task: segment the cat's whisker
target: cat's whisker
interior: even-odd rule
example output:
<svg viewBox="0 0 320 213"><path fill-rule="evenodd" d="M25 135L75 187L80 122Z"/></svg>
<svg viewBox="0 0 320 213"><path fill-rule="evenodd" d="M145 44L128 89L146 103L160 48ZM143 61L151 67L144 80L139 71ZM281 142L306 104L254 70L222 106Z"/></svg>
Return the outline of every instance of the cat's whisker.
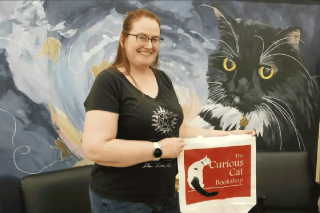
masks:
<svg viewBox="0 0 320 213"><path fill-rule="evenodd" d="M229 100L230 106L234 106L232 105L234 100L235 95L230 96L233 98L229 98Z"/></svg>
<svg viewBox="0 0 320 213"><path fill-rule="evenodd" d="M216 93L218 94L215 94L209 97L215 104L215 99L220 97L224 95L224 93L220 94L221 93Z"/></svg>
<svg viewBox="0 0 320 213"><path fill-rule="evenodd" d="M266 50L266 51L270 50L268 49L273 47L272 46L277 44L279 42L286 39L290 38L291 39L295 39L302 42L304 44L306 43L304 42L300 39L298 39L294 37L286 37L284 38L283 38L273 42Z"/></svg>
<svg viewBox="0 0 320 213"><path fill-rule="evenodd" d="M209 84L217 84L222 85L222 82L206 82Z"/></svg>
<svg viewBox="0 0 320 213"><path fill-rule="evenodd" d="M225 51L220 51L224 53L225 53L231 57L232 58L234 58L234 56L229 53Z"/></svg>
<svg viewBox="0 0 320 213"><path fill-rule="evenodd" d="M300 41L304 44L305 44L305 42L299 38L293 37L286 37L284 38L283 38L273 42L275 44L282 40L290 38L288 39L294 39Z"/></svg>
<svg viewBox="0 0 320 213"><path fill-rule="evenodd" d="M271 140L271 137L267 143L268 144L270 144Z"/></svg>
<svg viewBox="0 0 320 213"><path fill-rule="evenodd" d="M271 104L279 110L282 115L284 114L284 115L291 123L295 123L294 119L295 120L294 116L289 114L287 110L282 107L281 105L276 102L271 100L268 97L267 99L265 95L262 99L267 101L267 102Z"/></svg>
<svg viewBox="0 0 320 213"><path fill-rule="evenodd" d="M225 41L217 39L210 39L208 40L219 41L223 43L231 50L233 54L237 56L237 55L232 49Z"/></svg>
<svg viewBox="0 0 320 213"><path fill-rule="evenodd" d="M238 52L239 54L239 51L238 38L237 38L234 30L231 25L228 21L224 16L222 13L220 13L221 15L228 24L233 34L234 38L236 42L237 53ZM204 6L209 7L213 9L215 9L214 7L204 4L201 5L197 8Z"/></svg>
<svg viewBox="0 0 320 213"><path fill-rule="evenodd" d="M211 95L225 91L223 88L217 89L219 88L216 89L209 93L209 96L211 96ZM211 87L215 87L217 86L213 86Z"/></svg>
<svg viewBox="0 0 320 213"><path fill-rule="evenodd" d="M276 115L272 114L272 110L271 109L270 110L268 108L262 105L262 106L259 107L262 112L264 112L269 115L270 121L271 123L270 128L272 132L272 136L271 137L267 143L270 144L271 138L275 143L275 130L273 129L273 125L276 125L277 121L275 116ZM280 126L281 125L278 125L278 129ZM271 114L270 111L271 110ZM281 144L280 145L281 147Z"/></svg>
<svg viewBox="0 0 320 213"><path fill-rule="evenodd" d="M280 150L282 150L282 137L280 125L278 120L275 114L274 113L267 104L263 103L261 105L265 107L266 107L267 111L269 111L269 113L273 119L277 122L279 131L280 141Z"/></svg>
<svg viewBox="0 0 320 213"><path fill-rule="evenodd" d="M226 105L229 101L229 99L227 98L221 102L221 105L226 106Z"/></svg>
<svg viewBox="0 0 320 213"><path fill-rule="evenodd" d="M267 51L270 52L268 50L278 43L279 42L281 41L289 38L298 40L302 42L304 44L306 43L304 42L300 39L298 39L294 37L287 37L283 38L273 42L266 50L264 54L265 56ZM285 43L289 43L291 42L287 42Z"/></svg>
<svg viewBox="0 0 320 213"><path fill-rule="evenodd" d="M217 103L218 105L218 100L219 100L225 96L222 95L221 95L214 97L212 100L212 104L216 105Z"/></svg>
<svg viewBox="0 0 320 213"><path fill-rule="evenodd" d="M257 113L260 123L263 123L263 120L260 116L260 111L263 112L265 112L264 108L263 110L261 106L257 105L255 105L255 106Z"/></svg>
<svg viewBox="0 0 320 213"><path fill-rule="evenodd" d="M270 99L276 99L274 100L278 101L282 103L287 107L291 114L294 120L294 115L290 108L286 103L279 99L271 96L263 96Z"/></svg>
<svg viewBox="0 0 320 213"><path fill-rule="evenodd" d="M261 109L262 108L258 105L254 105L255 110L261 124L262 122L263 124L263 120L260 116L259 111L265 112L263 111L265 110Z"/></svg>
<svg viewBox="0 0 320 213"><path fill-rule="evenodd" d="M226 58L228 56L222 55L218 56L210 56L213 58L218 58L218 57L222 58ZM233 56L232 55L232 57L233 57Z"/></svg>
<svg viewBox="0 0 320 213"><path fill-rule="evenodd" d="M262 107L263 106L255 105L257 109L258 110L262 112L266 112L265 111ZM261 122L263 122L263 119L261 118L259 113L258 112L258 116Z"/></svg>
<svg viewBox="0 0 320 213"><path fill-rule="evenodd" d="M276 139L276 131L274 130L272 125L276 125L274 126L278 127L280 140L280 151L282 148L282 140L281 129L280 125L276 116L270 108L266 105L262 105L261 108L264 112L268 113L271 119L272 123L271 127L270 125L272 132L272 136L267 143L268 143L269 145L272 140L274 144L276 142L275 137Z"/></svg>
<svg viewBox="0 0 320 213"><path fill-rule="evenodd" d="M304 143L299 131L297 129L295 125L295 118L291 110L288 106L287 104L286 104L282 101L278 99L273 97L266 96L264 97L269 97L269 99L267 99L263 98L266 100L274 106L281 112L279 113L283 113L286 114L282 116L286 117L289 120L295 130L299 145L299 149L301 150L301 144L302 143L304 149L305 151L305 148ZM287 107L291 113L291 117L289 114L281 105L274 101L270 100L270 98L274 99L275 99L280 102L287 106ZM301 142L300 144L300 140Z"/></svg>
<svg viewBox="0 0 320 213"><path fill-rule="evenodd" d="M208 88L208 90L212 90L215 91L219 89L220 90L221 90L221 86L211 85L209 85ZM222 90L223 90L223 89L222 88Z"/></svg>
<svg viewBox="0 0 320 213"><path fill-rule="evenodd" d="M224 91L224 89L218 89L213 91L213 92L208 95L208 98L212 98L212 96L217 95L217 94L225 93L225 92L223 92ZM222 91L222 92L221 91Z"/></svg>
<svg viewBox="0 0 320 213"><path fill-rule="evenodd" d="M289 43L291 42L284 42L276 46L268 51L267 51L262 55L261 55L260 59L260 63L264 58L266 55L267 57L267 54L271 52L271 51L284 44Z"/></svg>
<svg viewBox="0 0 320 213"><path fill-rule="evenodd" d="M263 48L262 51L261 55L265 54L264 53L264 42L263 38L257 35L254 35L254 37L257 37L261 39L262 41Z"/></svg>
<svg viewBox="0 0 320 213"><path fill-rule="evenodd" d="M294 125L294 124L291 118L285 110L280 108L278 104L277 106L276 103L269 100L267 100L267 102L274 106L278 111L279 109L279 111L283 117L293 125Z"/></svg>
<svg viewBox="0 0 320 213"><path fill-rule="evenodd" d="M209 92L209 94L210 96L214 94L216 94L217 90L220 90L220 92L224 90L223 89L219 89L219 87L215 86L210 86L208 87L209 91L213 91L214 92Z"/></svg>
<svg viewBox="0 0 320 213"><path fill-rule="evenodd" d="M266 98L270 101L273 101L270 99L275 99L275 100L274 102L280 106L282 108L283 108L280 104L275 101L278 101L284 104L290 112L290 118L295 122L295 118L293 113L288 105L279 99L278 99L274 97L269 96L265 96L262 98ZM285 110L289 115L289 112L286 111L288 110L282 109Z"/></svg>
<svg viewBox="0 0 320 213"><path fill-rule="evenodd" d="M211 95L209 96L211 97L207 97L213 101L213 105L214 104L216 103L215 99L220 97L224 95L225 94L223 91L222 93L218 93Z"/></svg>
<svg viewBox="0 0 320 213"><path fill-rule="evenodd" d="M196 88L204 85L208 86L209 83L209 88L216 87L218 88L221 87L222 83L220 82L209 82L201 84L200 84L196 86L193 87ZM210 84L213 84L211 87Z"/></svg>
<svg viewBox="0 0 320 213"><path fill-rule="evenodd" d="M223 95L215 101L215 103L219 103L217 102L222 98L228 97L226 96L228 95ZM221 103L221 102L220 101L220 103Z"/></svg>
<svg viewBox="0 0 320 213"><path fill-rule="evenodd" d="M304 151L305 149L303 141L301 141L302 139L300 134L292 120L291 121L287 114L281 111L282 110L277 107L277 106L270 102L274 107L278 109L283 117L287 120L289 120L289 124L290 122L293 127L296 134L297 139L298 139L299 148L301 151L301 144L303 145Z"/></svg>
<svg viewBox="0 0 320 213"><path fill-rule="evenodd" d="M294 120L294 116L292 119L292 115L288 113L286 109L284 109L281 105L276 102L271 100L268 98L265 97L267 96L263 96L262 99L268 101L266 102L270 103L276 107L278 107L276 108L286 114L289 120L292 121Z"/></svg>
<svg viewBox="0 0 320 213"><path fill-rule="evenodd" d="M306 151L304 143L301 135L299 131L297 130L298 135L301 141L303 146L303 150Z"/></svg>
<svg viewBox="0 0 320 213"><path fill-rule="evenodd" d="M221 88L222 84L220 84L213 82L208 82L208 87L214 88L215 86L218 90L218 88Z"/></svg>
<svg viewBox="0 0 320 213"><path fill-rule="evenodd" d="M232 103L231 102L228 96L229 95L224 95L223 99L220 101L220 103L222 106L226 106L228 103L228 102ZM226 97L228 98L225 98Z"/></svg>
<svg viewBox="0 0 320 213"><path fill-rule="evenodd" d="M301 149L301 143L303 146L305 151L304 143L299 132L296 127L295 124L291 118L288 114L288 112L283 109L283 111L278 105L274 104L276 103L270 100L266 99L265 100L269 101L267 102L271 104L277 109L278 109L281 114L284 118L285 120L289 121L289 122L293 127L296 134L298 141L300 151ZM303 141L300 141L301 140Z"/></svg>
<svg viewBox="0 0 320 213"><path fill-rule="evenodd" d="M289 55L280 53L276 53L278 54L272 54L265 57L264 59L274 56L278 55L285 56L289 57L293 59L300 64L303 68L305 72L309 78L311 85L313 86L311 77L308 72L307 70L302 63L293 57Z"/></svg>

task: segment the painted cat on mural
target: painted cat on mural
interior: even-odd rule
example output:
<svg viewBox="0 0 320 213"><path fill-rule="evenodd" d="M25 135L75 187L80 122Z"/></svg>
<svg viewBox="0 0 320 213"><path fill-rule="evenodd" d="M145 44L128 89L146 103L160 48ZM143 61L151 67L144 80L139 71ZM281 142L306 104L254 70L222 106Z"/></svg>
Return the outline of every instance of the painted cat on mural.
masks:
<svg viewBox="0 0 320 213"><path fill-rule="evenodd" d="M319 123L319 77L311 77L306 69L305 59L299 47L305 43L300 39L301 30L295 27L280 29L267 24L251 20L233 19L218 6L212 5L213 9L219 25L220 33L219 47L209 56L208 63L207 80L209 93L206 101L201 111L192 123L206 128L211 127L218 129L231 130L240 128L240 120L246 117L248 121L247 129L255 129L257 133L257 150L305 150L311 153L314 169L316 164L316 158Z"/></svg>
<svg viewBox="0 0 320 213"><path fill-rule="evenodd" d="M210 169L211 167L211 161L206 155L204 158L200 160L193 163L188 169L188 174L187 179L189 186L193 189L194 189L202 195L208 197L212 197L218 194L219 192L217 191L209 192L204 189L203 176L203 171L204 167L209 165Z"/></svg>

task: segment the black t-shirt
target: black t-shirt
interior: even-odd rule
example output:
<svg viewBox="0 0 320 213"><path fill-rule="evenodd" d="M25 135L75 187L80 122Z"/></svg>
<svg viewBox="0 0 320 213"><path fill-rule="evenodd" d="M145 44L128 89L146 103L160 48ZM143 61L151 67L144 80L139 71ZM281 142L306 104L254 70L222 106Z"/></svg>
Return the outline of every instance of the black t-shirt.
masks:
<svg viewBox="0 0 320 213"><path fill-rule="evenodd" d="M143 94L132 85L124 75L111 68L102 72L97 76L89 94L84 104L87 111L92 110L102 110L117 113L119 113L117 139L136 140L141 140L155 142L168 137L179 137L179 129L183 120L183 113L170 79L163 71L159 70L154 71L158 86L158 95L154 98ZM92 179L89 187L97 194L102 197L118 200L151 203L159 201L174 194L175 188L175 177L177 173L177 159L162 159L158 162L154 161L146 162L124 168L104 166L94 164L92 171Z"/></svg>

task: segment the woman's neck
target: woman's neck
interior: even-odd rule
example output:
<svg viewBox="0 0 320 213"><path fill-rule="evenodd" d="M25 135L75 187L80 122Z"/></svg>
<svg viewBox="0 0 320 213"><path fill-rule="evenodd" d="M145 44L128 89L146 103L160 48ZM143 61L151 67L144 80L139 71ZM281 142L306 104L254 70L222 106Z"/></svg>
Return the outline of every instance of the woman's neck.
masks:
<svg viewBox="0 0 320 213"><path fill-rule="evenodd" d="M149 71L152 71L149 66L137 67L136 67L132 65L130 65L130 75L143 76L150 75L151 72ZM128 75L128 73L124 66L121 66L116 68L121 72L126 75L127 73Z"/></svg>
<svg viewBox="0 0 320 213"><path fill-rule="evenodd" d="M130 73L136 75L146 75L150 74L151 68L150 70L149 66L141 66L137 67L133 65L130 65Z"/></svg>

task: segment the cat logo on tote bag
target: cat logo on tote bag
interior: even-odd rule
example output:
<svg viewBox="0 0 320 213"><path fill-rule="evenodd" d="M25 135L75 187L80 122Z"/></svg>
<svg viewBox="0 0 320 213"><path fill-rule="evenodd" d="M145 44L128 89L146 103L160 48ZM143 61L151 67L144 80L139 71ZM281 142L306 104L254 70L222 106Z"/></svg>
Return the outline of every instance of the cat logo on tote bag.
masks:
<svg viewBox="0 0 320 213"><path fill-rule="evenodd" d="M203 213L214 211L216 213L224 212L233 213L247 213L256 203L256 188L255 163L256 155L255 138L250 135L242 135L238 136L218 137L205 138L201 137L193 139L184 139L186 145L183 151L178 158L179 180L179 191L181 212L186 213L192 212Z"/></svg>

